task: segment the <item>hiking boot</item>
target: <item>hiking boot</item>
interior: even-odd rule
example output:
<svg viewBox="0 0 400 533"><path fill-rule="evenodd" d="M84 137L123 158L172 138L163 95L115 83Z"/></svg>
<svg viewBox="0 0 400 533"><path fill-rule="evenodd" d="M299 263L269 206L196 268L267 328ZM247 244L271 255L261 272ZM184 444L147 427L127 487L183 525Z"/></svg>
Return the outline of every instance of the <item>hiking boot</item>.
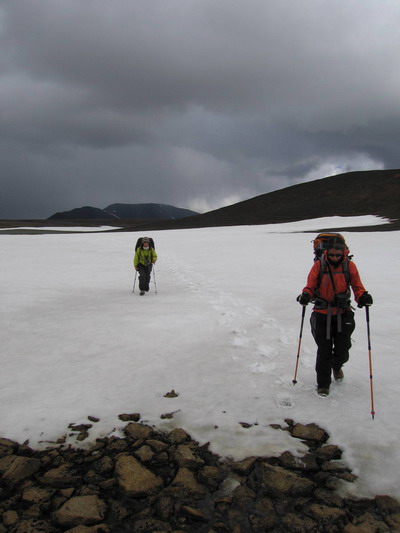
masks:
<svg viewBox="0 0 400 533"><path fill-rule="evenodd" d="M340 382L343 381L344 377L344 374L342 369L340 368L338 369L333 369L333 375L336 382Z"/></svg>
<svg viewBox="0 0 400 533"><path fill-rule="evenodd" d="M318 395L322 397L327 397L329 394L329 388L318 388L317 391Z"/></svg>
<svg viewBox="0 0 400 533"><path fill-rule="evenodd" d="M140 293L140 295L145 295L145 291L141 290Z"/></svg>

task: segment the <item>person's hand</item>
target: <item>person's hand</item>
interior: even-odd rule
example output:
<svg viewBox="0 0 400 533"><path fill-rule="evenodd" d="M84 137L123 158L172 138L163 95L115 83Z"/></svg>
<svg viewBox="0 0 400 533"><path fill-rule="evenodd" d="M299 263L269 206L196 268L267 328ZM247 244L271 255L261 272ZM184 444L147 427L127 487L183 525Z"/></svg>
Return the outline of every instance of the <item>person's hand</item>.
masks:
<svg viewBox="0 0 400 533"><path fill-rule="evenodd" d="M358 304L358 308L361 308L365 306L369 306L373 304L373 298L367 291L363 293L359 299Z"/></svg>
<svg viewBox="0 0 400 533"><path fill-rule="evenodd" d="M303 306L307 306L310 302L311 301L311 297L308 293L304 292L298 296L296 300Z"/></svg>
<svg viewBox="0 0 400 533"><path fill-rule="evenodd" d="M138 271L139 269L138 265L137 267L136 265L135 270Z"/></svg>

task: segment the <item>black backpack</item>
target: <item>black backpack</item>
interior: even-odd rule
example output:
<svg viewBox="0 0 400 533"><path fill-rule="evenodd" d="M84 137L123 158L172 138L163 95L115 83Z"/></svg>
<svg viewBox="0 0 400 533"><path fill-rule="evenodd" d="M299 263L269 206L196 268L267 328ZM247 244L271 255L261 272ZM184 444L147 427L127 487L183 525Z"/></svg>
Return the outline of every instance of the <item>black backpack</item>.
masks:
<svg viewBox="0 0 400 533"><path fill-rule="evenodd" d="M153 238L145 237L139 237L137 241L135 247L135 251L140 247L142 247L143 241L148 241L151 248L155 249L155 246Z"/></svg>

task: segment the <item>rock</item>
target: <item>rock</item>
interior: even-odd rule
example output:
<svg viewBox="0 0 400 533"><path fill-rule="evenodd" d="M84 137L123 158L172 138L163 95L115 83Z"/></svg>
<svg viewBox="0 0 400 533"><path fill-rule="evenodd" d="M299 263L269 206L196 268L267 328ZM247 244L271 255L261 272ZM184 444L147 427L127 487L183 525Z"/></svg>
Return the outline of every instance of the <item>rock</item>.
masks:
<svg viewBox="0 0 400 533"><path fill-rule="evenodd" d="M67 501L59 510L54 513L54 517L57 523L63 527L70 527L82 525L92 525L97 524L103 520L106 512L106 505L97 495L88 495L84 496L76 496Z"/></svg>
<svg viewBox="0 0 400 533"><path fill-rule="evenodd" d="M242 475L248 475L253 468L258 459L257 457L250 457L243 460L235 462L231 464L231 468L236 472Z"/></svg>
<svg viewBox="0 0 400 533"><path fill-rule="evenodd" d="M179 396L179 394L174 391L176 390L172 389L171 391L165 394L164 393L164 397L169 398L175 398Z"/></svg>
<svg viewBox="0 0 400 533"><path fill-rule="evenodd" d="M274 466L267 463L261 463L261 487L264 492L272 497L291 496L295 497L310 494L314 488L314 483L310 480L290 471L278 466Z"/></svg>
<svg viewBox="0 0 400 533"><path fill-rule="evenodd" d="M162 479L140 464L138 460L131 456L127 455L119 455L116 459L115 473L119 487L128 496L133 497L146 496L154 493L164 485Z"/></svg>
<svg viewBox="0 0 400 533"><path fill-rule="evenodd" d="M137 456L142 463L148 463L153 459L154 455L155 455L150 446L146 445L145 445L136 450L135 452L135 456Z"/></svg>
<svg viewBox="0 0 400 533"><path fill-rule="evenodd" d="M157 453L161 452L167 449L169 445L161 441L154 439L147 439L146 444L151 447L152 450Z"/></svg>
<svg viewBox="0 0 400 533"><path fill-rule="evenodd" d="M182 515L186 516L193 520L197 521L206 522L208 521L208 517L205 513L198 509L193 508L193 507L185 505L181 507L181 511Z"/></svg>
<svg viewBox="0 0 400 533"><path fill-rule="evenodd" d="M149 438L154 432L153 428L149 426L137 423L131 422L125 427L124 431L126 435L134 440L145 439Z"/></svg>
<svg viewBox="0 0 400 533"><path fill-rule="evenodd" d="M284 468L293 470L308 471L319 471L320 468L317 463L315 455L310 453L306 454L301 457L294 456L291 452L285 451L279 458L280 465Z"/></svg>
<svg viewBox="0 0 400 533"><path fill-rule="evenodd" d="M317 523L309 517L302 517L297 514L289 513L284 516L282 520L282 524L287 532L296 533L306 533L310 532L317 531Z"/></svg>
<svg viewBox="0 0 400 533"><path fill-rule="evenodd" d="M169 524L156 519L148 518L140 519L134 522L134 527L131 531L135 533L168 533L172 531L172 529Z"/></svg>
<svg viewBox="0 0 400 533"><path fill-rule="evenodd" d="M190 436L186 431L181 428L176 428L168 434L168 439L171 443L178 444L184 443L186 441L190 440Z"/></svg>
<svg viewBox="0 0 400 533"><path fill-rule="evenodd" d="M33 486L24 490L22 494L22 500L29 503L39 503L50 500L54 493L54 490L43 488L37 486Z"/></svg>
<svg viewBox="0 0 400 533"><path fill-rule="evenodd" d="M9 455L0 460L0 470L3 474L1 480L7 484L14 486L18 484L23 480L29 477L40 469L42 463L37 459L13 455Z"/></svg>
<svg viewBox="0 0 400 533"><path fill-rule="evenodd" d="M340 459L342 455L342 451L338 446L334 445L327 445L320 447L315 453L316 459L320 461L320 462L324 462L332 460L336 460Z"/></svg>
<svg viewBox="0 0 400 533"><path fill-rule="evenodd" d="M51 522L47 520L41 520L33 518L34 519L25 519L21 521L12 529L12 533L59 533L59 529L53 526Z"/></svg>
<svg viewBox="0 0 400 533"><path fill-rule="evenodd" d="M66 463L56 468L51 469L44 474L39 480L41 484L52 487L59 488L63 488L70 487L76 485L80 481L81 477L73 472L74 466L72 463Z"/></svg>
<svg viewBox="0 0 400 533"><path fill-rule="evenodd" d="M6 511L2 516L2 520L4 525L8 527L11 527L15 525L19 521L19 517L17 512L15 511Z"/></svg>
<svg viewBox="0 0 400 533"><path fill-rule="evenodd" d="M178 445L174 455L174 459L179 467L186 467L192 469L197 469L204 465L204 461L200 458L196 457L190 445L179 444L181 445Z"/></svg>
<svg viewBox="0 0 400 533"><path fill-rule="evenodd" d="M322 443L326 441L328 437L325 431L315 424L309 424L305 425L301 424L295 424L291 431L292 436L296 438L303 439L307 441L314 441L318 443Z"/></svg>
<svg viewBox="0 0 400 533"><path fill-rule="evenodd" d="M120 414L118 417L120 420L125 422L130 421L137 422L140 420L141 416L139 413L134 413L130 414Z"/></svg>
<svg viewBox="0 0 400 533"><path fill-rule="evenodd" d="M196 479L194 475L188 468L183 467L179 469L177 474L171 484L171 487L176 487L182 489L183 491L192 495L200 495L205 494L206 490L204 486L200 485Z"/></svg>
<svg viewBox="0 0 400 533"><path fill-rule="evenodd" d="M343 526L347 521L346 512L342 509L331 507L324 505L317 504L313 504L309 506L309 511L312 517L320 524L326 525L335 524L340 524Z"/></svg>
<svg viewBox="0 0 400 533"><path fill-rule="evenodd" d="M392 514L400 512L400 504L393 498L389 496L385 495L377 495L375 498L375 502L376 506L379 510L385 514Z"/></svg>
<svg viewBox="0 0 400 533"><path fill-rule="evenodd" d="M347 524L344 528L344 533L387 533L387 524L381 521L377 520L369 513L365 513L364 515L355 518L354 522L351 524Z"/></svg>
<svg viewBox="0 0 400 533"><path fill-rule="evenodd" d="M71 529L69 529L64 533L111 533L111 529L109 528L107 524L99 524L95 526L85 526L83 525L77 526Z"/></svg>

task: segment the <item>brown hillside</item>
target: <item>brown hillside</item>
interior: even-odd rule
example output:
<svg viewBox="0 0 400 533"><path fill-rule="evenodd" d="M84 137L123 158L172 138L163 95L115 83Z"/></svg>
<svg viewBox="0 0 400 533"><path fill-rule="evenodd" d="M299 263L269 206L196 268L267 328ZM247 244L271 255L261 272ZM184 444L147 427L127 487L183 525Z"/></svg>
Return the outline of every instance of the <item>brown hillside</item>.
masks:
<svg viewBox="0 0 400 533"><path fill-rule="evenodd" d="M139 229L162 229L240 225L253 225L288 222L330 216L353 216L373 214L393 219L393 223L389 225L379 226L380 230L385 229L400 229L400 169L389 170L366 171L346 173L296 185L252 198L223 208L200 215L179 220L171 220L158 223L154 221L140 225Z"/></svg>

